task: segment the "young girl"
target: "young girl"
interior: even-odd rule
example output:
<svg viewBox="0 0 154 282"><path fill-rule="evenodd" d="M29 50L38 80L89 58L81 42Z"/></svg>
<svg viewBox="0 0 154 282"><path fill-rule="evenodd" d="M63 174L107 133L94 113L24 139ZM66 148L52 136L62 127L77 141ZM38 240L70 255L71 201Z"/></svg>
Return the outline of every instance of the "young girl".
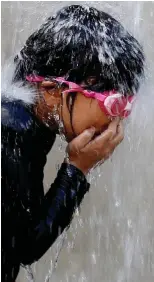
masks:
<svg viewBox="0 0 154 282"><path fill-rule="evenodd" d="M85 177L92 167L108 158L115 148L123 140L123 131L120 119L124 118L130 114L135 94L138 90L140 78L143 74L143 65L144 57L139 43L114 19L110 16L93 8L88 8L74 5L62 9L53 17L48 19L45 24L28 38L25 45L15 59L15 69L12 87L16 87L15 98L13 93L5 92L2 96L2 280L6 282L14 282L19 271L20 264L30 264L37 260L45 253L55 240L70 223L75 208L79 206L85 194L90 189ZM54 182L48 192L44 196L43 183L43 171L46 161L46 157L54 142L57 133L62 133L69 143L67 149L67 157L62 165ZM30 100L28 104L22 95L23 89L31 93Z"/></svg>

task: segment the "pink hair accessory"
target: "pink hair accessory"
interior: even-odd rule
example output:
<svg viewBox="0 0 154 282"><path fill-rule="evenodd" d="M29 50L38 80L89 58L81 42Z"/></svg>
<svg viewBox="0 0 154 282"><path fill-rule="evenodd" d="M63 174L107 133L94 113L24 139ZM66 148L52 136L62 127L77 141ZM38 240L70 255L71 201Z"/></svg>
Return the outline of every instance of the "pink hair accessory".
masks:
<svg viewBox="0 0 154 282"><path fill-rule="evenodd" d="M44 77L35 75L28 75L30 76L26 76L26 80L30 82L42 82L44 79Z"/></svg>

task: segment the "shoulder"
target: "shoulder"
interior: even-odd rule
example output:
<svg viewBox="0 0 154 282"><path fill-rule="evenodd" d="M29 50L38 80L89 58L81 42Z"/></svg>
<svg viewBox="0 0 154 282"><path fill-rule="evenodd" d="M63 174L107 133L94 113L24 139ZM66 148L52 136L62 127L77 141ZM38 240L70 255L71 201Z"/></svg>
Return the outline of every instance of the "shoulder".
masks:
<svg viewBox="0 0 154 282"><path fill-rule="evenodd" d="M32 124L33 122L33 117L26 107L23 102L19 101L12 101L2 100L1 105L1 120L2 126L4 126L19 131L28 129Z"/></svg>

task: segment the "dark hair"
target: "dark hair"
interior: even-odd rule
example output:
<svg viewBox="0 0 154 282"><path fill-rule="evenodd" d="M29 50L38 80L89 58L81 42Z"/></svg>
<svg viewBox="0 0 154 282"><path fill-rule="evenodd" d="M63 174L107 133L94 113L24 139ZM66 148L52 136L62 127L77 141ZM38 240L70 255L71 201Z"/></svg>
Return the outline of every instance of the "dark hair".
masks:
<svg viewBox="0 0 154 282"><path fill-rule="evenodd" d="M113 89L130 94L138 90L140 79L143 75L144 69L144 57L142 49L137 40L129 34L119 22L109 15L94 8L85 7L78 5L71 5L60 10L55 16L48 18L46 22L35 32L29 37L20 53L15 58L16 69L15 70L14 81L25 80L25 76L31 74L35 74L43 76L65 76L67 80L79 83L86 80L89 76L96 76L96 83L92 86L87 86L87 89L101 91Z"/></svg>

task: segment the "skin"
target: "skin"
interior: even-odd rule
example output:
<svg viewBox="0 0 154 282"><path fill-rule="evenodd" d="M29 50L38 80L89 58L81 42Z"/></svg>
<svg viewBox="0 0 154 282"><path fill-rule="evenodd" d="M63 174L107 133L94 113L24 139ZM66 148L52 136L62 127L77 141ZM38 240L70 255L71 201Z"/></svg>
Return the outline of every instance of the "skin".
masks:
<svg viewBox="0 0 154 282"><path fill-rule="evenodd" d="M95 127L95 135L96 135L102 132L106 129L108 124L111 122L111 118L105 115L98 104L97 100L85 97L82 93L77 93L76 99L73 108L72 118L72 122L74 133L72 129L70 118L70 114L66 103L66 99L68 94L64 94L62 98L61 95L62 89L52 90L48 90L53 84L46 81L39 85L39 90L43 96L44 104L40 99L38 102L35 109L37 116L42 119L42 115L47 123L49 123L48 117L53 112L55 107L57 108L57 113L60 117L63 122L65 130L64 134L68 143L76 136L77 136L85 130L91 127ZM61 104L63 105L61 109ZM54 118L53 116L52 122Z"/></svg>
<svg viewBox="0 0 154 282"><path fill-rule="evenodd" d="M86 175L92 167L104 162L113 152L116 147L120 144L124 136L122 124L119 117L113 120L113 121L102 112L96 100L87 98L80 93L77 93L77 97L74 104L73 111L73 123L74 133L72 130L70 119L70 114L66 102L67 94L61 95L63 88L56 88L56 85L49 81L45 81L37 85L38 95L37 102L34 109L37 117L51 128L58 129L59 125L55 117L55 113L63 121L64 127L64 134L68 143L67 149L68 157L66 161L75 166L79 169Z"/></svg>

